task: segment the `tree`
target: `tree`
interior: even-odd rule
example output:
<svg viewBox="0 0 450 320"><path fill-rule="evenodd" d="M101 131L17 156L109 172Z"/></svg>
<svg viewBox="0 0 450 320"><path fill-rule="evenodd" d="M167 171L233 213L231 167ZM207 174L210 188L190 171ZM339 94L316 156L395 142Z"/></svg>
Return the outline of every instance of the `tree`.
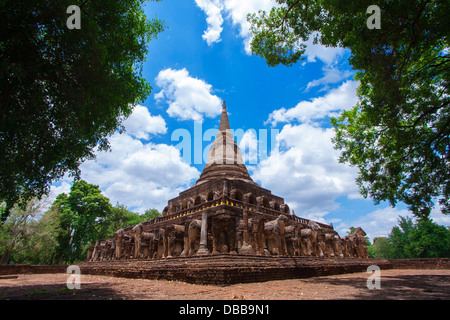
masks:
<svg viewBox="0 0 450 320"><path fill-rule="evenodd" d="M0 226L0 264L17 263L32 263L36 261L37 256L35 248L35 242L38 231L38 220L41 216L42 208L46 206L48 199L43 199L39 201L35 198L28 202L24 209L16 206L11 210L11 214L5 222L5 223ZM0 208L5 208L2 205Z"/></svg>
<svg viewBox="0 0 450 320"><path fill-rule="evenodd" d="M87 248L98 240L110 239L118 229L133 226L161 214L155 209L148 210L142 215L130 211L123 205L118 204L113 208L108 199L102 195L98 187L83 181L74 182L69 195L63 193L57 196L51 207L47 210L49 197L39 200L35 198L29 201L25 209L15 205L4 224L0 225L0 264L16 263L39 264L48 264L70 262L84 259ZM0 209L5 209L3 204Z"/></svg>
<svg viewBox="0 0 450 320"><path fill-rule="evenodd" d="M58 195L52 206L59 214L59 223L61 232L57 238L58 244L57 255L61 261L67 261L71 262L83 259L87 247L97 240L105 240L108 234L108 221L112 214L112 207L108 198L102 195L98 186L90 184L82 180L80 181L75 181L68 196L64 193Z"/></svg>
<svg viewBox="0 0 450 320"><path fill-rule="evenodd" d="M61 229L59 221L59 214L56 207L52 207L44 213L34 226L34 232L31 241L33 245L28 254L28 260L33 264L41 264L50 265L54 263L57 254L58 246L58 236L65 231Z"/></svg>
<svg viewBox="0 0 450 320"><path fill-rule="evenodd" d="M50 184L67 173L78 177L80 162L94 157L94 149L106 150L109 146L107 137L120 128L121 123L132 111L134 105L144 100L151 91L151 87L142 76L142 64L147 53L147 43L165 28L159 19L148 20L142 9L143 0L84 0L79 5L80 9L81 29L68 29L66 21L71 16L65 12L74 1L64 0L53 1L47 0L2 0L0 6L0 201L7 204L0 218L4 222L15 203L25 205L29 199L48 193Z"/></svg>
<svg viewBox="0 0 450 320"><path fill-rule="evenodd" d="M411 230L409 237L410 237L410 242L406 245L405 250L409 256L421 258L427 258L450 257L450 231L445 227L437 224L429 220L418 220L415 228Z"/></svg>
<svg viewBox="0 0 450 320"><path fill-rule="evenodd" d="M143 213L145 214L141 215L142 222L150 220L156 217L162 216L160 212L156 209L148 209Z"/></svg>
<svg viewBox="0 0 450 320"><path fill-rule="evenodd" d="M304 41L314 36L314 41L329 46L348 48L351 52L350 63L357 72L356 78L360 83L358 94L360 101L352 110L343 111L340 117L331 120L337 134L334 139L335 147L342 151L340 161L358 167L359 173L357 180L362 195L373 198L375 202L388 201L394 207L398 201L404 202L414 215L427 220L434 205L439 201L443 213L450 213L450 73L449 40L450 24L445 12L450 12L450 2L442 0L376 1L381 10L381 29L369 29L366 22L369 17L365 11L373 1L313 0L276 0L281 6L273 8L269 13L263 12L249 16L253 38L251 45L253 53L263 57L271 67L280 64L291 65L302 59L305 49Z"/></svg>
<svg viewBox="0 0 450 320"><path fill-rule="evenodd" d="M430 220L418 219L415 221L409 217L400 217L398 221L398 226L394 226L387 239L383 237L374 239L374 244L368 248L369 251L373 257L400 259L413 258L427 258L450 257L450 230Z"/></svg>
<svg viewBox="0 0 450 320"><path fill-rule="evenodd" d="M384 237L377 237L373 239L373 244L369 246L368 247L368 251L369 255L373 258L383 258L388 259L392 257L392 247L389 242L388 238Z"/></svg>
<svg viewBox="0 0 450 320"><path fill-rule="evenodd" d="M119 229L128 227L133 225L133 222L137 221L136 214L128 210L126 206L118 203L117 202L116 206L112 207L112 213L110 219L105 223L109 223L108 230L108 234L105 238L112 238L113 234Z"/></svg>
<svg viewBox="0 0 450 320"><path fill-rule="evenodd" d="M405 249L410 241L410 234L414 227L414 223L412 218L400 216L398 222L398 226L394 226L391 231L388 238L389 242L392 247L392 257L397 259L402 258L411 258L411 256L407 253Z"/></svg>
<svg viewBox="0 0 450 320"><path fill-rule="evenodd" d="M149 220L157 216L162 216L156 209L150 209L145 211L144 214L140 214L129 211L127 207L124 205L117 203L112 209L112 215L107 221L103 222L108 225L108 234L105 238L112 238L114 233L119 229L129 227Z"/></svg>

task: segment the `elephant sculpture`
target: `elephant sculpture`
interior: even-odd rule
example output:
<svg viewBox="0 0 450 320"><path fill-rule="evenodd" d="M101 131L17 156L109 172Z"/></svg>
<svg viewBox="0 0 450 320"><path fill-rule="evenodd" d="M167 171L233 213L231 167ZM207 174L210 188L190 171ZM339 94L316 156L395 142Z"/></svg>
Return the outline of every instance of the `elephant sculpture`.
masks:
<svg viewBox="0 0 450 320"><path fill-rule="evenodd" d="M188 232L188 241L187 248L185 245L185 256L191 256L195 254L198 251L200 242L201 220L199 219L194 219L189 223Z"/></svg>
<svg viewBox="0 0 450 320"><path fill-rule="evenodd" d="M325 231L321 229L317 231L316 238L316 256L319 257L323 257L327 255L325 239Z"/></svg>
<svg viewBox="0 0 450 320"><path fill-rule="evenodd" d="M288 255L295 256L296 256L300 255L299 238L299 226L293 225L292 225L285 227L285 228L286 250Z"/></svg>
<svg viewBox="0 0 450 320"><path fill-rule="evenodd" d="M244 242L244 230L247 226L248 229L248 222L246 227L244 224L244 220L240 218L237 224L237 229L236 233L237 237L237 245L239 252Z"/></svg>
<svg viewBox="0 0 450 320"><path fill-rule="evenodd" d="M193 219L189 218L184 221L184 231L185 229L183 240L183 250L180 255L180 256L185 257L189 252L189 226Z"/></svg>
<svg viewBox="0 0 450 320"><path fill-rule="evenodd" d="M100 260L101 242L98 240L97 240L93 248L92 257L91 256L91 261L96 261Z"/></svg>
<svg viewBox="0 0 450 320"><path fill-rule="evenodd" d="M244 218L239 220L237 224L237 247L239 254L250 255L256 254L254 249L255 244L252 245L253 240L251 232L252 227L252 223L246 214ZM263 248L264 250L264 245Z"/></svg>
<svg viewBox="0 0 450 320"><path fill-rule="evenodd" d="M86 258L87 263L88 262L94 261L92 260L94 249L94 247L96 246L92 245L88 248Z"/></svg>
<svg viewBox="0 0 450 320"><path fill-rule="evenodd" d="M323 231L321 227L315 222L313 221L309 221L308 224L308 228L311 229L311 237L312 255L318 257L320 257L324 255L325 244L325 240L323 235Z"/></svg>
<svg viewBox="0 0 450 320"><path fill-rule="evenodd" d="M351 254L350 254L352 257L367 258L369 257L367 250L367 246L365 238L366 233L364 232L362 228L359 227L355 229L354 233L350 234L344 238L347 238L350 243L350 250Z"/></svg>
<svg viewBox="0 0 450 320"><path fill-rule="evenodd" d="M166 249L164 251L167 255L164 257L171 257L174 255L180 255L183 250L184 241L185 235L185 225L180 225L175 224L167 226L165 230L164 241L164 245Z"/></svg>
<svg viewBox="0 0 450 320"><path fill-rule="evenodd" d="M150 232L143 232L143 224L138 224L132 228L132 232L134 239L133 258L138 259L142 258L146 259L148 258L152 258L155 251L155 245L156 241L155 238L155 234Z"/></svg>
<svg viewBox="0 0 450 320"><path fill-rule="evenodd" d="M252 248L257 255L264 255L265 253L265 240L264 229L265 223L264 219L257 217L253 218L248 219L248 226L249 238L250 244Z"/></svg>
<svg viewBox="0 0 450 320"><path fill-rule="evenodd" d="M352 257L352 244L349 238L347 237L345 237L340 239L340 245L342 252L343 257L346 258Z"/></svg>
<svg viewBox="0 0 450 320"><path fill-rule="evenodd" d="M157 241L155 237L155 233L153 232L142 232L141 235L141 246L142 258L146 259L151 258L153 258L154 255L157 250Z"/></svg>
<svg viewBox="0 0 450 320"><path fill-rule="evenodd" d="M313 255L313 233L311 229L309 228L304 227L299 230L300 246L300 255L305 256L309 256Z"/></svg>
<svg viewBox="0 0 450 320"><path fill-rule="evenodd" d="M274 255L282 255L286 254L286 249L285 228L287 223L289 219L286 215L280 214L276 219L265 223L264 226L264 235L269 252Z"/></svg>
<svg viewBox="0 0 450 320"><path fill-rule="evenodd" d="M115 240L113 239L109 239L105 241L104 252L103 260L112 260L114 255L115 245Z"/></svg>
<svg viewBox="0 0 450 320"><path fill-rule="evenodd" d="M133 249L134 241L133 237L125 233L124 229L119 229L114 235L115 240L116 238L116 246L115 255L116 259L130 259L133 253L132 251Z"/></svg>
<svg viewBox="0 0 450 320"><path fill-rule="evenodd" d="M340 238L337 232L333 230L326 230L324 235L325 239L325 252L327 256L332 257L341 257L340 248Z"/></svg>
<svg viewBox="0 0 450 320"><path fill-rule="evenodd" d="M273 218L269 218L275 210L265 209L261 211L255 210L255 206L243 208L242 215L236 212L240 205L230 204L236 208L227 210L210 210L212 214L202 212L202 217L207 217L207 221L203 220L204 227L206 232L202 234L202 251L204 246L214 254L221 253L257 255L284 255L295 256L340 257L344 258L353 257L368 258L365 232L360 228L356 228L355 232L341 239L337 232L331 227L301 218L291 217L279 212ZM200 241L203 221L199 219L200 212L194 210L175 217L163 218L159 217L136 225L132 227L118 230L111 239L102 242L98 241L88 248L86 259L90 261L161 258L176 256L190 257L196 254L200 247ZM260 204L265 199L259 198ZM277 205L272 203L272 208ZM169 221L175 218L178 220Z"/></svg>
<svg viewBox="0 0 450 320"><path fill-rule="evenodd" d="M122 229L120 229L114 233L114 237L116 240L116 246L115 255L115 259L119 260L122 259L124 250L124 230Z"/></svg>
<svg viewBox="0 0 450 320"><path fill-rule="evenodd" d="M212 253L215 254L222 253L226 253L237 254L236 249L236 220L233 218L227 218L223 219L218 217L212 219L211 233L212 237Z"/></svg>
<svg viewBox="0 0 450 320"><path fill-rule="evenodd" d="M165 233L165 229L160 227L153 230L155 235L154 237L156 242L155 247L155 251L153 257L154 258L160 258L167 257L167 247L164 243Z"/></svg>
<svg viewBox="0 0 450 320"><path fill-rule="evenodd" d="M141 240L142 228L143 230L142 224L137 224L132 228L132 232L134 239L134 243L133 258L137 259L141 258Z"/></svg>
<svg viewBox="0 0 450 320"><path fill-rule="evenodd" d="M306 256L315 256L319 257L323 256L326 249L324 232L318 224L313 221L309 221L307 225L300 225L298 235L299 241L298 240L299 251L299 255Z"/></svg>

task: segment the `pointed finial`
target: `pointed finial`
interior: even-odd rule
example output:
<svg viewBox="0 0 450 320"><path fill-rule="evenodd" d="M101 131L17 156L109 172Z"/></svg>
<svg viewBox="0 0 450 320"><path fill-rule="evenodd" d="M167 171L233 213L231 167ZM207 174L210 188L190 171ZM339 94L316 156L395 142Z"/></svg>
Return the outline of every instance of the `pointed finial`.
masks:
<svg viewBox="0 0 450 320"><path fill-rule="evenodd" d="M219 131L223 131L230 130L230 128L227 111L225 101L223 101L222 112L219 127Z"/></svg>

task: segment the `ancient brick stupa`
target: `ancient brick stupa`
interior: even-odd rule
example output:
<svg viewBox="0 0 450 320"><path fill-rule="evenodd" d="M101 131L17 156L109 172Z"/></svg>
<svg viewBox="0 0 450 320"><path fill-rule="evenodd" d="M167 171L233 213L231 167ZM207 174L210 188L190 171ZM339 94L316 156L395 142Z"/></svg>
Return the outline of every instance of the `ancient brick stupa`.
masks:
<svg viewBox="0 0 450 320"><path fill-rule="evenodd" d="M169 200L161 216L129 228L117 230L113 239L97 242L88 252L88 261L131 259L155 259L180 256L185 257L204 255L227 254L277 256L282 255L328 257L368 257L362 229L358 228L354 234L341 238L332 226L294 216L282 197L274 195L268 190L260 186L252 180L242 159L242 155L231 132L226 106L224 101L218 133L215 140L209 151L207 162L199 179L192 187L180 193L178 197Z"/></svg>

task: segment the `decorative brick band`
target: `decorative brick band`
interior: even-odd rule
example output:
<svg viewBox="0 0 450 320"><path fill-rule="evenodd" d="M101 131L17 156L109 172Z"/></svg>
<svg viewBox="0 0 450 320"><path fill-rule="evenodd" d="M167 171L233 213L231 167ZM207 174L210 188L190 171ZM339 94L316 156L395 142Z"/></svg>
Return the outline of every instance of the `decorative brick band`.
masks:
<svg viewBox="0 0 450 320"><path fill-rule="evenodd" d="M332 258L300 257L274 257L227 255L206 256L185 258L173 258L153 260L138 260L93 262L80 265L82 274L106 275L119 277L172 280L198 284L228 285L236 283L243 283L300 278L359 272L365 272L370 265L376 265L383 269L392 269L392 264L388 260L378 259Z"/></svg>

